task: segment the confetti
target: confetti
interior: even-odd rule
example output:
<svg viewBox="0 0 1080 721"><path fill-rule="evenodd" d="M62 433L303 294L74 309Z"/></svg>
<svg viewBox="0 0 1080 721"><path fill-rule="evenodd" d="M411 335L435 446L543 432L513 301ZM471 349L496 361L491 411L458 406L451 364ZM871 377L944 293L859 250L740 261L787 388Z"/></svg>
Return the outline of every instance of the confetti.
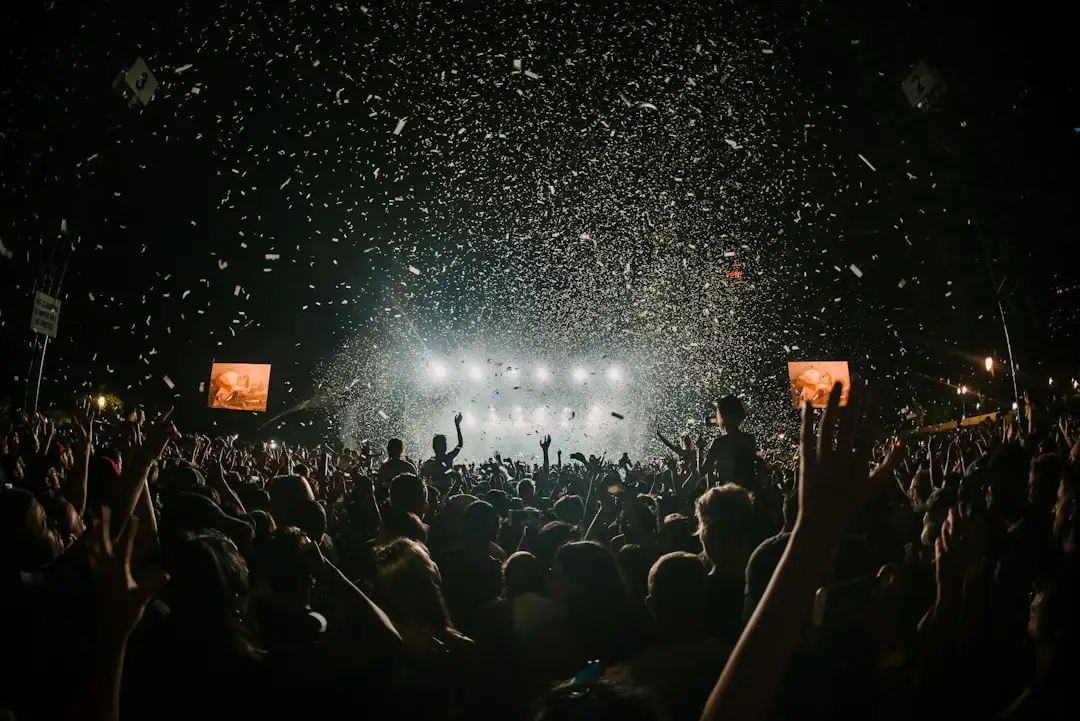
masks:
<svg viewBox="0 0 1080 721"><path fill-rule="evenodd" d="M404 129L406 125L407 119L399 119L396 126L393 131L393 135L400 135Z"/></svg>
<svg viewBox="0 0 1080 721"><path fill-rule="evenodd" d="M849 267L850 270L856 277L861 279L863 277L863 273L861 269L855 264L851 264Z"/></svg>
<svg viewBox="0 0 1080 721"><path fill-rule="evenodd" d="M175 384L168 375L162 377L165 384L170 388L168 389L175 389Z"/></svg>
<svg viewBox="0 0 1080 721"><path fill-rule="evenodd" d="M858 158L869 168L876 173L876 169L870 162L866 157L861 154L858 154Z"/></svg>

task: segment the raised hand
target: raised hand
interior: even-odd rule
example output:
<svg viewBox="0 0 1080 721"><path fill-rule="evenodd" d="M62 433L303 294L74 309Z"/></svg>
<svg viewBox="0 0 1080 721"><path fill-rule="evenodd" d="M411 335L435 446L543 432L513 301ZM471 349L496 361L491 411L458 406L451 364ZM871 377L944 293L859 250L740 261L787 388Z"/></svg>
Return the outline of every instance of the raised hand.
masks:
<svg viewBox="0 0 1080 721"><path fill-rule="evenodd" d="M459 412L455 415L454 420L455 426L459 426L462 422L463 418L463 414Z"/></svg>
<svg viewBox="0 0 1080 721"><path fill-rule="evenodd" d="M546 435L540 442L540 446L543 451L547 453L552 443L552 439L550 435Z"/></svg>
<svg viewBox="0 0 1080 721"><path fill-rule="evenodd" d="M174 408L170 407L157 418L146 426L145 434L142 440L142 447L148 456L155 458L160 458L169 442L182 436L170 419Z"/></svg>
<svg viewBox="0 0 1080 721"><path fill-rule="evenodd" d="M92 446L93 440L93 426L96 416L96 407L89 403L85 403L75 408L73 412L73 421L72 425L77 445L88 448Z"/></svg>
<svg viewBox="0 0 1080 721"><path fill-rule="evenodd" d="M814 531L832 535L845 533L851 520L860 508L883 490L902 454L900 441L893 443L883 462L871 471L873 440L869 435L864 410L865 385L853 380L848 405L841 407L842 384L834 384L817 433L813 428L813 411L809 403L804 405L800 440L801 444L798 524L811 527Z"/></svg>
<svg viewBox="0 0 1080 721"><path fill-rule="evenodd" d="M131 555L138 523L138 518L132 518L114 548L109 532L111 515L109 507L103 505L100 518L87 535L87 550L97 598L98 630L109 636L110 640L125 641L140 619L151 598L165 586L169 579L168 575L161 571L152 572L141 584L135 582L131 573Z"/></svg>
<svg viewBox="0 0 1080 721"><path fill-rule="evenodd" d="M939 590L960 590L966 577L982 568L987 549L988 533L985 521L981 516L977 515L965 518L954 509L949 509L947 517L942 526L941 533L935 543L935 571Z"/></svg>

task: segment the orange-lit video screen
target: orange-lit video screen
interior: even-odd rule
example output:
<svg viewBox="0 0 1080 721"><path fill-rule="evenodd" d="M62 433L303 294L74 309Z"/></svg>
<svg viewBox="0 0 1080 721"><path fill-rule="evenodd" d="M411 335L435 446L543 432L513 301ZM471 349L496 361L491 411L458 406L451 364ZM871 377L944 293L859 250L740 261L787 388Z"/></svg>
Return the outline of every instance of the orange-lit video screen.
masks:
<svg viewBox="0 0 1080 721"><path fill-rule="evenodd" d="M842 385L841 405L846 405L850 394L851 380L847 361L810 361L788 363L790 389L794 408L801 408L806 401L816 408L826 408L832 387L839 381Z"/></svg>
<svg viewBox="0 0 1080 721"><path fill-rule="evenodd" d="M210 408L243 411L266 412L269 386L271 368L271 364L231 363L212 363L208 404Z"/></svg>

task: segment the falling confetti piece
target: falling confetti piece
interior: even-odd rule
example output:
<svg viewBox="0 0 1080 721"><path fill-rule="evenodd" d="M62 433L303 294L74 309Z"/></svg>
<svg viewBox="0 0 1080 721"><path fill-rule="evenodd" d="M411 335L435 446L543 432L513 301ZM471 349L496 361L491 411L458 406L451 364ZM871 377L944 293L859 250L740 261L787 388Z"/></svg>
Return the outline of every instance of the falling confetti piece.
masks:
<svg viewBox="0 0 1080 721"><path fill-rule="evenodd" d="M205 392L205 382L200 382L199 385L198 391L201 393Z"/></svg>
<svg viewBox="0 0 1080 721"><path fill-rule="evenodd" d="M398 119L397 125L393 131L393 135L400 135L404 129L406 125L407 119Z"/></svg>
<svg viewBox="0 0 1080 721"><path fill-rule="evenodd" d="M193 64L189 63L178 67L172 71L176 74L181 74L193 67Z"/></svg>
<svg viewBox="0 0 1080 721"><path fill-rule="evenodd" d="M389 416L383 411L379 409L378 414L383 420L389 420Z"/></svg>
<svg viewBox="0 0 1080 721"><path fill-rule="evenodd" d="M411 265L408 268L409 272L417 276L421 276L421 271L417 268Z"/></svg>
<svg viewBox="0 0 1080 721"><path fill-rule="evenodd" d="M850 267L851 272L858 278L863 278L863 273L859 267L855 264L851 264Z"/></svg>
<svg viewBox="0 0 1080 721"><path fill-rule="evenodd" d="M906 284L906 279L901 279L898 284L898 288L904 288Z"/></svg>
<svg viewBox="0 0 1080 721"><path fill-rule="evenodd" d="M279 189L279 191L284 189L291 181L291 176L284 181L280 184Z"/></svg>
<svg viewBox="0 0 1080 721"><path fill-rule="evenodd" d="M622 420L624 419L624 415L615 412L611 412L611 416L617 419Z"/></svg>
<svg viewBox="0 0 1080 721"><path fill-rule="evenodd" d="M174 383L169 376L165 376L164 375L163 380L170 390L175 388L175 384Z"/></svg>
<svg viewBox="0 0 1080 721"><path fill-rule="evenodd" d="M264 259L268 261L275 261L280 259L280 254L268 253L264 255Z"/></svg>
<svg viewBox="0 0 1080 721"><path fill-rule="evenodd" d="M859 159L869 168L876 173L876 168L870 163L866 157L861 154L858 154Z"/></svg>

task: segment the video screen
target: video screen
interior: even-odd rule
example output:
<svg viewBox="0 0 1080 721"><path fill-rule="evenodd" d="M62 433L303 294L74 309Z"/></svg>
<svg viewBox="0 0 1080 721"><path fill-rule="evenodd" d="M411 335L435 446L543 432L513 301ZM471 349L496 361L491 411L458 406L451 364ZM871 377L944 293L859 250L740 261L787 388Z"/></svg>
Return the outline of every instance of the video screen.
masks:
<svg viewBox="0 0 1080 721"><path fill-rule="evenodd" d="M816 408L825 408L832 388L836 382L842 383L841 406L846 405L850 394L851 380L847 361L810 361L788 363L789 381L793 406L800 409L806 401Z"/></svg>
<svg viewBox="0 0 1080 721"><path fill-rule="evenodd" d="M213 408L242 411L266 412L269 386L271 368L271 364L231 363L214 363L211 368L208 407Z"/></svg>

